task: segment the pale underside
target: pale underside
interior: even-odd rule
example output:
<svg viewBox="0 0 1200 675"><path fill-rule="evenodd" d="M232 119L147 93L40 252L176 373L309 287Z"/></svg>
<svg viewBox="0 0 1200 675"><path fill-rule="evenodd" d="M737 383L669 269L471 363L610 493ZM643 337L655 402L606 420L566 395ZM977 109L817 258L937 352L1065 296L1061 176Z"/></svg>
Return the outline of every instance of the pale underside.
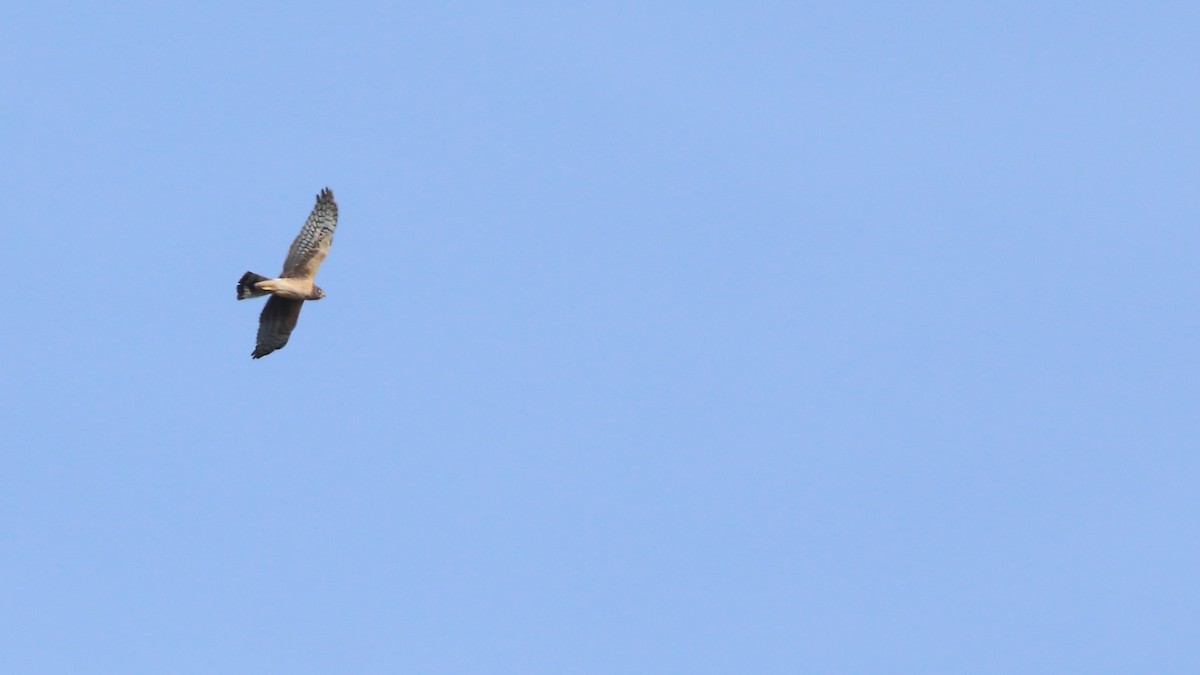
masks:
<svg viewBox="0 0 1200 675"><path fill-rule="evenodd" d="M306 279L284 278L270 279L256 283L255 287L260 290L282 298L294 300L319 299L312 296L316 287L311 278Z"/></svg>

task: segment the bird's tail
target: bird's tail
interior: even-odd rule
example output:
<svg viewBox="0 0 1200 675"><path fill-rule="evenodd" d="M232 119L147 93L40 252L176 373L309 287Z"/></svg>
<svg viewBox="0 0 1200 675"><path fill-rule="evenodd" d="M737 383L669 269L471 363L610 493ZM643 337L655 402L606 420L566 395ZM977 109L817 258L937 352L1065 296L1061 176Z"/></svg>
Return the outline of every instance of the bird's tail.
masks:
<svg viewBox="0 0 1200 675"><path fill-rule="evenodd" d="M267 295L270 293L258 289L254 286L259 282L270 279L269 278L247 271L240 279L237 286L237 298L240 300Z"/></svg>

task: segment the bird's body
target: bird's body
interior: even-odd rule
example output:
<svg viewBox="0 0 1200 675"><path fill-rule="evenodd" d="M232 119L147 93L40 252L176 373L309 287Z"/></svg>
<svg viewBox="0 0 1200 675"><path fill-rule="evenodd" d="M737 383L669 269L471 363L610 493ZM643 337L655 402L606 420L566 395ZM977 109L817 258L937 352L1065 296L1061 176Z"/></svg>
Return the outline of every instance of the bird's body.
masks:
<svg viewBox="0 0 1200 675"><path fill-rule="evenodd" d="M279 278L270 278L247 271L239 281L237 288L238 300L271 295L261 314L256 347L251 357L257 359L285 346L295 326L304 300L320 300L325 294L313 281L318 269L328 253L337 223L338 210L331 191L327 187L318 196L312 212L290 248Z"/></svg>
<svg viewBox="0 0 1200 675"><path fill-rule="evenodd" d="M248 271L239 284L239 299L244 299L266 295L272 295L293 300L312 300L321 299L324 295L323 290L316 286L311 279L296 279L283 277L274 279L261 277Z"/></svg>

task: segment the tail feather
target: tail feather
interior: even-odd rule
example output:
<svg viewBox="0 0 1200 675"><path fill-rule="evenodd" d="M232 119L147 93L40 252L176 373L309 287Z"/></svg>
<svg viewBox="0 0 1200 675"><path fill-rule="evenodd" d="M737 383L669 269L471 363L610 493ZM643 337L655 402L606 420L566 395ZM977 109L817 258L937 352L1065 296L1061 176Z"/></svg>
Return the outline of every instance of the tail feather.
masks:
<svg viewBox="0 0 1200 675"><path fill-rule="evenodd" d="M240 279L237 286L237 299L241 300L270 294L255 288L254 284L270 279L269 278L247 271Z"/></svg>

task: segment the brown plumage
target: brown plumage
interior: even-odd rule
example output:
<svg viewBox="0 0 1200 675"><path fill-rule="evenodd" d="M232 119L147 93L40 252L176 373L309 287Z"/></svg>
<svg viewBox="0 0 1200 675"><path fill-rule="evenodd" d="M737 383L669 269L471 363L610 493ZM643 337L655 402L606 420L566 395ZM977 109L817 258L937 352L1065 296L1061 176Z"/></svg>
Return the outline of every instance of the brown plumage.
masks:
<svg viewBox="0 0 1200 675"><path fill-rule="evenodd" d="M318 300L324 297L324 291L312 283L317 271L326 257L331 246L337 223L338 209L331 191L326 187L318 196L313 210L290 248L279 278L270 278L250 272L244 274L237 284L237 296L239 300L271 294L261 314L256 345L252 357L257 359L285 346L298 320L300 310L305 300Z"/></svg>

